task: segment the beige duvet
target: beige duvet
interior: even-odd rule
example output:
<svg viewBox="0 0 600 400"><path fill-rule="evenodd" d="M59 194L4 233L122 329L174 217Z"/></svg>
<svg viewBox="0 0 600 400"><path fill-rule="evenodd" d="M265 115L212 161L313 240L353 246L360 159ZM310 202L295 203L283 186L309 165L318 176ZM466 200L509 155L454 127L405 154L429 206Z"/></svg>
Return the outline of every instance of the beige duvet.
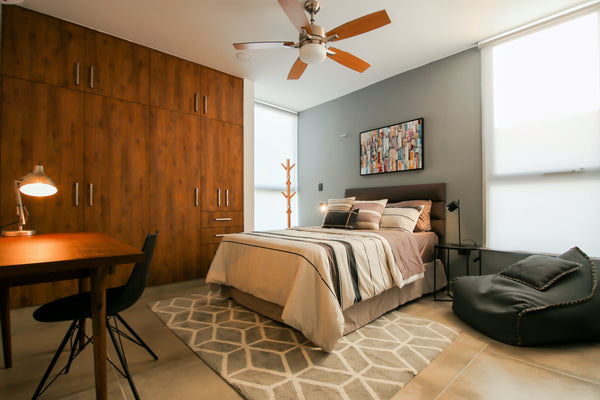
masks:
<svg viewBox="0 0 600 400"><path fill-rule="evenodd" d="M296 228L282 231L255 232L226 235L221 242L206 278L206 282L231 286L254 296L283 307L282 320L287 324L299 330L316 345L329 353L343 334L344 324L343 311L357 302L371 298L394 286L401 287L423 277L424 269L418 246L412 234L401 231L352 231L316 228Z"/></svg>

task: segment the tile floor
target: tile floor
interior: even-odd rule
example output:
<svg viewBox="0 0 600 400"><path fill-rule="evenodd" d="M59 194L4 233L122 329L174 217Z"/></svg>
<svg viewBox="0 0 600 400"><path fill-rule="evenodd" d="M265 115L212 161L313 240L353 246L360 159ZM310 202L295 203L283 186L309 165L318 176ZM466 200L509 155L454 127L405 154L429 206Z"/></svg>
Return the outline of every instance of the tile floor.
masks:
<svg viewBox="0 0 600 400"><path fill-rule="evenodd" d="M538 348L521 348L502 344L484 336L466 325L454 315L449 302L434 302L430 295L402 307L406 313L444 323L462 331L458 338L438 357L395 396L393 400L416 399L465 400L470 399L562 399L600 399L600 343ZM148 288L139 302L122 315L148 343L160 358L156 362L143 350L132 345L126 348L129 364L142 399L183 399L241 399L239 395L197 357L159 321L147 307L147 303L187 293L202 281L191 281ZM14 366L10 369L0 369L0 399L30 399L68 324L41 324L32 319L33 308L25 308L12 311ZM41 398L46 399L94 399L94 388L91 347L79 355L69 375L60 377ZM127 381L109 368L109 399L133 399Z"/></svg>

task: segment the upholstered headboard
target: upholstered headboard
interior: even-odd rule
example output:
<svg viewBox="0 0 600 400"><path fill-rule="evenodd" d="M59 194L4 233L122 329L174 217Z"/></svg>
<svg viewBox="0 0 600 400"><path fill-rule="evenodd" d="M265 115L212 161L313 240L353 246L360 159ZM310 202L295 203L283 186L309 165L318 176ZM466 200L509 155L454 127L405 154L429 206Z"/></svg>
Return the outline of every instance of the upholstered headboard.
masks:
<svg viewBox="0 0 600 400"><path fill-rule="evenodd" d="M446 183L434 183L430 184L379 187L369 188L357 188L345 190L345 197L356 196L356 200L369 200L388 199L388 203L392 203L409 200L432 200L431 221L432 230L438 235L440 244L445 242L446 207Z"/></svg>

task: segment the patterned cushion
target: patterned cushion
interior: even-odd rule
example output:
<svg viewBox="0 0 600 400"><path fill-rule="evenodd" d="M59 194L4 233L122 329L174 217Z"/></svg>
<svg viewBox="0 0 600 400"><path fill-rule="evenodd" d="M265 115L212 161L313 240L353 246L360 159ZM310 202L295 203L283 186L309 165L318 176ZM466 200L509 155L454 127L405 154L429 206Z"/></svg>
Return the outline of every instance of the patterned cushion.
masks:
<svg viewBox="0 0 600 400"><path fill-rule="evenodd" d="M327 211L347 211L345 212L352 210L355 198L356 197L347 197L349 198L339 199L329 199L327 203Z"/></svg>
<svg viewBox="0 0 600 400"><path fill-rule="evenodd" d="M357 219L356 227L357 229L374 230L379 230L379 226L382 214L387 203L387 199L371 201L354 201L354 209L361 209Z"/></svg>
<svg viewBox="0 0 600 400"><path fill-rule="evenodd" d="M354 229L356 226L356 220L360 210L354 210L350 211L329 211L326 213L322 227L325 228L350 229Z"/></svg>
<svg viewBox="0 0 600 400"><path fill-rule="evenodd" d="M380 226L381 229L399 229L408 232L413 232L417 223L419 217L425 205L420 205L418 206L385 208L381 219Z"/></svg>
<svg viewBox="0 0 600 400"><path fill-rule="evenodd" d="M400 202L387 204L387 207L397 208L398 207L402 207L417 206L422 205L424 206L423 210L420 215L416 226L414 230L416 232L424 232L432 230L431 225L430 219L432 204L432 200L411 200Z"/></svg>

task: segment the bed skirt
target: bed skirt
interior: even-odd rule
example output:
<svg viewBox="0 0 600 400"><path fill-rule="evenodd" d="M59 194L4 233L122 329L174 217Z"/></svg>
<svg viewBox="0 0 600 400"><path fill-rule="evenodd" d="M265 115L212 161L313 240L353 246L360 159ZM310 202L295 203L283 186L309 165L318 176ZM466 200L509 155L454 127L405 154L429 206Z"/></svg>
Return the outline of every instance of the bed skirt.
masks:
<svg viewBox="0 0 600 400"><path fill-rule="evenodd" d="M355 304L343 311L344 321L344 329L343 334L345 335L371 322L387 312L421 296L433 292L434 272L434 262L424 263L425 269L424 278L406 285L402 288L394 287L385 291L377 296ZM283 323L281 316L284 308L279 305L263 300L230 286L222 286L222 296L231 297L238 303L273 320ZM437 278L437 289L445 287L447 283L442 262L438 259Z"/></svg>

